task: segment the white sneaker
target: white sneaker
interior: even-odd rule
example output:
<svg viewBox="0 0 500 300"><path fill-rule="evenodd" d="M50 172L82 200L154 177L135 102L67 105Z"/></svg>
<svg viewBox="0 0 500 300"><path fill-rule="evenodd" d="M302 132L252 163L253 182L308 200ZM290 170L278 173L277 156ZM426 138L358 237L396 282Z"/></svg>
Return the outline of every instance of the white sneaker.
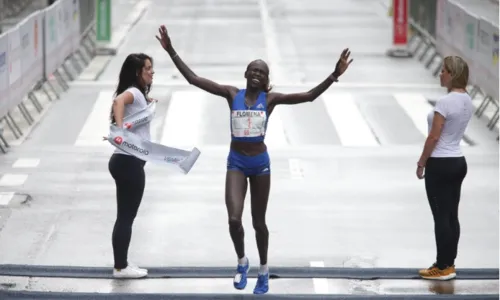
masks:
<svg viewBox="0 0 500 300"><path fill-rule="evenodd" d="M146 270L134 267L129 265L124 269L119 270L115 269L113 269L113 276L116 278L139 278L146 277L148 274Z"/></svg>
<svg viewBox="0 0 500 300"><path fill-rule="evenodd" d="M128 266L132 266L131 267L144 272L148 273L148 270L147 269L138 267L137 265L131 262L128 262Z"/></svg>

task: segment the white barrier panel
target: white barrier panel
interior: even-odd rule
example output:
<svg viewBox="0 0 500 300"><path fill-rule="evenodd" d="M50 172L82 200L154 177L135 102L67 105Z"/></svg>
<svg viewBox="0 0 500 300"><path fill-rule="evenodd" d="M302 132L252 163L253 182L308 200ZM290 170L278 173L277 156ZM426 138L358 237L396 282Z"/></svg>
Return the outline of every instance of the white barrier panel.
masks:
<svg viewBox="0 0 500 300"><path fill-rule="evenodd" d="M58 28L61 24L59 23L57 5L59 1L44 9L44 28L45 26L44 35L45 59L45 74L48 78L60 65L60 55L58 55L61 37Z"/></svg>
<svg viewBox="0 0 500 300"><path fill-rule="evenodd" d="M72 52L77 51L80 47L81 36L80 35L80 15L79 6L80 8L79 0L70 0L69 3L71 3L70 7L71 15L71 26L72 30L71 32L71 36Z"/></svg>
<svg viewBox="0 0 500 300"><path fill-rule="evenodd" d="M8 50L9 54L8 56L9 80L9 90L10 90L8 103L11 108L17 105L20 101L19 99L23 97L22 90L22 66L21 62L22 54L22 49L20 36L19 25L16 25L7 32L8 40Z"/></svg>
<svg viewBox="0 0 500 300"><path fill-rule="evenodd" d="M8 37L6 33L0 35L0 115L5 115L10 108L9 103L9 80L8 57Z"/></svg>
<svg viewBox="0 0 500 300"><path fill-rule="evenodd" d="M477 16L463 9L462 14L464 29L464 33L461 41L461 47L459 48L466 58L473 58L477 50L476 43L477 45L477 32L479 25ZM473 59L468 62L469 66L469 80L474 83L482 81L478 77L479 74L478 61Z"/></svg>
<svg viewBox="0 0 500 300"><path fill-rule="evenodd" d="M495 26L490 22L482 18L479 21L478 40L477 49L475 58L480 66L478 73L481 77L480 80L481 86L490 96L498 97L499 89L499 74L498 65L499 43L499 31L498 24Z"/></svg>
<svg viewBox="0 0 500 300"><path fill-rule="evenodd" d="M499 33L498 24L495 24L474 12L466 5L475 5L472 2L460 4L452 0L438 0L437 5L436 32L436 47L443 56L457 55L463 57L469 65L470 69L470 83L478 86L491 96L498 98L499 89L498 84L499 80L498 63L498 37Z"/></svg>
<svg viewBox="0 0 500 300"><path fill-rule="evenodd" d="M42 30L43 14L39 11L33 13L19 24L19 33L21 41L21 67L22 81L20 90L21 94L17 101L21 101L24 95L26 95L43 76L43 57ZM15 99L11 99L11 104L14 104Z"/></svg>
<svg viewBox="0 0 500 300"><path fill-rule="evenodd" d="M48 78L71 54L79 48L80 42L80 31L79 4L79 0L59 0L43 10L44 15L45 37L45 61L46 67L45 71Z"/></svg>
<svg viewBox="0 0 500 300"><path fill-rule="evenodd" d="M58 52L60 65L70 56L73 50L73 45L71 33L73 32L72 27L73 23L71 19L72 11L72 0L60 0L55 3L57 9L58 19L58 23L57 27L59 31L59 47Z"/></svg>

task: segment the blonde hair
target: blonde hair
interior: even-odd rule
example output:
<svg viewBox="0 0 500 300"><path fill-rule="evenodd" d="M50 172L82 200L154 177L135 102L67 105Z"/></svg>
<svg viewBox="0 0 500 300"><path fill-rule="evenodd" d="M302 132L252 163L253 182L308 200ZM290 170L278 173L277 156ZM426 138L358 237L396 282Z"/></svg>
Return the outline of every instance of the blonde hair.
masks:
<svg viewBox="0 0 500 300"><path fill-rule="evenodd" d="M466 89L468 84L469 76L469 69L468 65L462 57L456 56L448 56L444 58L444 66L445 70L451 74L451 80L449 88L461 88Z"/></svg>

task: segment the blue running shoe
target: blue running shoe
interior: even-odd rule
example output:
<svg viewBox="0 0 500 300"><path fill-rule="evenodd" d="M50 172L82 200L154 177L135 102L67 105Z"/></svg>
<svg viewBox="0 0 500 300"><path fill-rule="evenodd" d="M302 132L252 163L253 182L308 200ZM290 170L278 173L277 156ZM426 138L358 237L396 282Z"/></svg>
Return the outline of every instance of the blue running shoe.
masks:
<svg viewBox="0 0 500 300"><path fill-rule="evenodd" d="M264 294L268 292L269 288L269 274L267 273L265 274L258 274L258 277L256 285L253 292L255 294Z"/></svg>
<svg viewBox="0 0 500 300"><path fill-rule="evenodd" d="M242 265L238 264L237 268L237 272L234 278L233 284L235 289L241 290L245 288L247 284L247 276L249 269L249 262L247 258L247 262L246 265Z"/></svg>

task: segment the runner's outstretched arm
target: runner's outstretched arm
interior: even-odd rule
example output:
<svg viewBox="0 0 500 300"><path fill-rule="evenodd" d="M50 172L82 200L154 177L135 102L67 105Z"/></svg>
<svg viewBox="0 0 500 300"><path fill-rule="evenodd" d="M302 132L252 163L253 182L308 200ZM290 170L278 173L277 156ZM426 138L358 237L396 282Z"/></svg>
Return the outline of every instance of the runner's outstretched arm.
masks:
<svg viewBox="0 0 500 300"><path fill-rule="evenodd" d="M353 60L354 59L349 60L350 51L346 47L341 54L340 58L337 63L334 72L330 75L322 82L318 85L312 89L306 92L285 94L279 93L270 93L268 97L268 101L270 106L275 106L281 104L285 104L290 105L313 101L316 99L331 86L334 82L338 81L338 77L340 77L345 71Z"/></svg>
<svg viewBox="0 0 500 300"><path fill-rule="evenodd" d="M159 29L160 37L156 36L158 40L170 56L173 62L179 71L188 82L188 83L193 85L205 91L215 95L223 97L227 99L231 99L233 94L239 90L235 87L226 85L222 85L215 82L211 80L201 77L197 75L186 65L176 52L172 45L171 41L166 28L163 24Z"/></svg>

